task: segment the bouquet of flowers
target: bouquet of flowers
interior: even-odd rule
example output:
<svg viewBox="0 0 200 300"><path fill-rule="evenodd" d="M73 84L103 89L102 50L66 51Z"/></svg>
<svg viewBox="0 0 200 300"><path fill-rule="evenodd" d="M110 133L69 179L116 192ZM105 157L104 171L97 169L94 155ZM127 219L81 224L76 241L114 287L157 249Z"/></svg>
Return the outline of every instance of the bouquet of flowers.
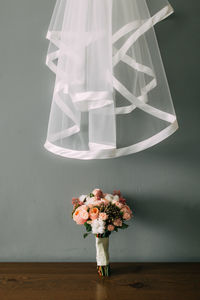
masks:
<svg viewBox="0 0 200 300"><path fill-rule="evenodd" d="M84 225L86 230L84 237L85 239L92 232L96 237L96 252L97 266L98 272L100 276L109 276L110 274L109 255L108 251L109 245L109 237L112 232L116 232L120 229L125 229L129 226L125 223L132 218L132 212L130 208L126 203L126 199L122 196L120 191L114 191L113 194L109 194L103 193L100 189L96 189L88 195L82 195L78 198L73 198L72 201L73 207L72 216L74 221L79 225Z"/></svg>

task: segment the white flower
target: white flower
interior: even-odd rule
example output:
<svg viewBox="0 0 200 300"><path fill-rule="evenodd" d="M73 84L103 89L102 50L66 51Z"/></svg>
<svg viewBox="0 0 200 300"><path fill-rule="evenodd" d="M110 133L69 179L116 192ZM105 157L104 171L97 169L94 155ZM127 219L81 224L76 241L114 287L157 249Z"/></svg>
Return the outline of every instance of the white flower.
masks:
<svg viewBox="0 0 200 300"><path fill-rule="evenodd" d="M83 204L87 205L95 203L94 202L95 200L96 202L95 197L91 197L87 196L86 198L86 202Z"/></svg>
<svg viewBox="0 0 200 300"><path fill-rule="evenodd" d="M91 225L92 227L92 233L95 234L103 234L105 231L105 222L103 220L99 219L95 219L95 221L94 219Z"/></svg>
<svg viewBox="0 0 200 300"><path fill-rule="evenodd" d="M112 201L114 197L112 194L108 194L105 196L105 200L106 199L110 201Z"/></svg>
<svg viewBox="0 0 200 300"><path fill-rule="evenodd" d="M81 195L79 198L80 201L82 202L86 199L87 195Z"/></svg>
<svg viewBox="0 0 200 300"><path fill-rule="evenodd" d="M113 200L118 201L119 201L119 196L117 195L116 194L113 198Z"/></svg>

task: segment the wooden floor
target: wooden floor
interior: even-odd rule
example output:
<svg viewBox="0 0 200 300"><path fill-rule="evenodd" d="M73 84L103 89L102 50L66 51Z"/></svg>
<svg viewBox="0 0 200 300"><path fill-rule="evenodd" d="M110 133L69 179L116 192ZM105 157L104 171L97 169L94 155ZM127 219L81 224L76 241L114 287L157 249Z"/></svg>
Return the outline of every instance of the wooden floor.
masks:
<svg viewBox="0 0 200 300"><path fill-rule="evenodd" d="M0 263L0 300L82 300L120 300L165 300L200 300L200 264L155 264L149 263L145 264L135 263L114 263L111 265L112 271L112 276L108 278L99 278L96 272L96 265L93 263Z"/></svg>

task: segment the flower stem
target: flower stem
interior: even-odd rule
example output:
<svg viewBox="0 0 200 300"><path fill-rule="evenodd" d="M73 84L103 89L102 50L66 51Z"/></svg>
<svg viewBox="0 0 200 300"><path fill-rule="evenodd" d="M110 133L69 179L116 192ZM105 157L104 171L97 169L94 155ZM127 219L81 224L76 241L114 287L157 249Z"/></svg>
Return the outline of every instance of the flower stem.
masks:
<svg viewBox="0 0 200 300"><path fill-rule="evenodd" d="M111 268L110 270L110 265L106 265L108 266L97 266L97 268L99 276L104 277L106 277L110 276L110 272Z"/></svg>

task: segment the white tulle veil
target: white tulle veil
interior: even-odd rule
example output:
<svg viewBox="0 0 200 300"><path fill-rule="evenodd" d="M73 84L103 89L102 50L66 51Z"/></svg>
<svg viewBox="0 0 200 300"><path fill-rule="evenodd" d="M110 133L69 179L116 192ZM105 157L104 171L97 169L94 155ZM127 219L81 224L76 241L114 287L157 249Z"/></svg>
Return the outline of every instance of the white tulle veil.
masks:
<svg viewBox="0 0 200 300"><path fill-rule="evenodd" d="M99 159L116 157L133 153L143 150L160 142L175 132L178 127L171 97L157 42L154 30L154 25L171 14L173 10L168 1L160 0L58 0L56 4L48 32L47 37L50 41L47 57L47 65L56 75L56 81L50 115L47 139L45 146L49 151L61 156L82 159Z"/></svg>

